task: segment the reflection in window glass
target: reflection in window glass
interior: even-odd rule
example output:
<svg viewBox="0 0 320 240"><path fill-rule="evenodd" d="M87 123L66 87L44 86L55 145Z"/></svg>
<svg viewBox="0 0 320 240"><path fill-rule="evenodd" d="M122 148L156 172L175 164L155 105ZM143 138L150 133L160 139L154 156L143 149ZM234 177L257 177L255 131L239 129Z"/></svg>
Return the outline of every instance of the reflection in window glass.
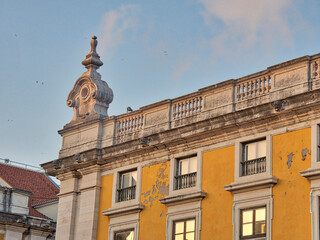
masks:
<svg viewBox="0 0 320 240"><path fill-rule="evenodd" d="M263 208L259 208L244 210L241 211L241 236L246 238L244 239L260 237L265 237L266 233L266 207L261 207Z"/></svg>
<svg viewBox="0 0 320 240"><path fill-rule="evenodd" d="M189 232L196 230L195 229L195 221L194 220L190 220L186 222L186 231Z"/></svg>
<svg viewBox="0 0 320 240"><path fill-rule="evenodd" d="M173 239L176 240L194 240L195 238L195 219L191 219L189 220L184 220L175 222L174 225Z"/></svg>
<svg viewBox="0 0 320 240"><path fill-rule="evenodd" d="M124 231L115 233L115 240L134 240L134 231L132 230L126 230L128 231Z"/></svg>
<svg viewBox="0 0 320 240"><path fill-rule="evenodd" d="M179 160L179 164L178 175L183 175L195 172L197 172L197 157L190 157L192 158L188 158Z"/></svg>
<svg viewBox="0 0 320 240"><path fill-rule="evenodd" d="M256 217L255 215L256 221L261 221L265 220L266 212L265 213L265 208L260 208L262 209L257 209L256 212Z"/></svg>
<svg viewBox="0 0 320 240"><path fill-rule="evenodd" d="M253 214L253 210L246 210L248 211L243 211L243 223L250 223L252 222Z"/></svg>
<svg viewBox="0 0 320 240"><path fill-rule="evenodd" d="M176 224L176 234L183 233L184 229L184 223L183 222L179 222L177 223Z"/></svg>

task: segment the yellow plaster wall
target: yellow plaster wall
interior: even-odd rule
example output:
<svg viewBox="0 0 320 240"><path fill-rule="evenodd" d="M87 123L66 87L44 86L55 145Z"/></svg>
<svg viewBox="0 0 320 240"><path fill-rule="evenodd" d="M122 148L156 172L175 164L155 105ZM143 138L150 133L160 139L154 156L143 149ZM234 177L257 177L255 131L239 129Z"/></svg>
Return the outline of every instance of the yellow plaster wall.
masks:
<svg viewBox="0 0 320 240"><path fill-rule="evenodd" d="M101 178L101 184L100 201L98 222L97 231L97 240L106 240L108 239L109 219L107 216L102 216L102 211L106 210L110 208L112 203L112 191L113 179L113 175L109 175Z"/></svg>
<svg viewBox="0 0 320 240"><path fill-rule="evenodd" d="M203 153L203 170L202 187L205 192L207 192L207 196L202 200L202 222L201 239L222 240L230 240L233 236L232 214L233 202L233 195L225 190L224 186L234 182L234 162L235 150L234 146L232 146Z"/></svg>
<svg viewBox="0 0 320 240"><path fill-rule="evenodd" d="M306 154L305 160L302 160L302 153L303 149L307 149L311 152L311 129L309 128L304 129L279 135L273 137L273 175L279 179L278 183L273 187L274 213L272 227L272 233L273 239L290 240L294 240L311 239L311 227L310 204L309 196L310 192L310 184L306 178L302 177L299 172L308 169L311 165L311 157L309 153ZM290 154L293 154L291 166L290 169L287 164Z"/></svg>
<svg viewBox="0 0 320 240"><path fill-rule="evenodd" d="M159 199L165 197L168 193L169 189L170 161L165 163L157 164L150 166L144 167L142 170L141 201L144 205L144 209L140 212L140 222L139 239L144 239L161 240L166 239L165 232L166 234L166 219L167 207L163 204L160 203Z"/></svg>

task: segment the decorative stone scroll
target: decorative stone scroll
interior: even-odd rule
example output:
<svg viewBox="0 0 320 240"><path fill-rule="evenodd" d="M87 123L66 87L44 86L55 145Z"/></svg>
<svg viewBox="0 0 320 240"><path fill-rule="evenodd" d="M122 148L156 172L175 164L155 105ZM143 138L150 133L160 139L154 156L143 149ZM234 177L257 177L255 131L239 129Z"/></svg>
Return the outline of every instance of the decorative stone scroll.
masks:
<svg viewBox="0 0 320 240"><path fill-rule="evenodd" d="M91 42L91 51L86 55L86 59L82 61L82 64L88 69L76 82L73 88L69 94L67 100L67 106L73 107L74 113L73 117L71 122L75 122L94 119L99 118L103 118L108 116L107 109L108 111L109 105L113 99L113 92L112 90L105 81L101 80L101 75L96 71L99 67L103 65L102 61L96 51L97 43L97 37L93 35Z"/></svg>

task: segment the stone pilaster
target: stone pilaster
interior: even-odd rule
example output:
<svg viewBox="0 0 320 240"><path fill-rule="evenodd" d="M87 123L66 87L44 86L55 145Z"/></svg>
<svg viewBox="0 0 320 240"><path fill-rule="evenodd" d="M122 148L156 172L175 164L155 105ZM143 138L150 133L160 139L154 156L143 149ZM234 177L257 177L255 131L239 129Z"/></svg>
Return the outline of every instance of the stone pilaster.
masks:
<svg viewBox="0 0 320 240"><path fill-rule="evenodd" d="M74 234L76 214L76 210L78 198L77 196L78 194L79 174L76 171L58 176L58 178L61 182L60 187L59 202L58 211L57 224L56 235L56 239L63 240L74 240Z"/></svg>
<svg viewBox="0 0 320 240"><path fill-rule="evenodd" d="M100 181L101 181L100 168L99 166L94 166L89 168L83 169L81 172L82 175L80 191L80 200L79 211L78 213L75 239L81 239L92 240L96 239L97 225L98 220L99 202L100 190L101 186Z"/></svg>

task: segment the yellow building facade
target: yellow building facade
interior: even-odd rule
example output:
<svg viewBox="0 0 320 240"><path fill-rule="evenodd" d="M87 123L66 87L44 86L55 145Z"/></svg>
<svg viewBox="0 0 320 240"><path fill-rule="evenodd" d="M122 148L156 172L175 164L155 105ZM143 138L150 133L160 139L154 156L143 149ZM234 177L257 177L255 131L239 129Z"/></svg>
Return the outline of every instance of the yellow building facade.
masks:
<svg viewBox="0 0 320 240"><path fill-rule="evenodd" d="M307 56L269 67L265 70L248 76L219 83L178 98L161 101L118 116L108 116L107 111L113 97L112 91L96 71L102 64L96 51L97 41L93 38L90 51L83 63L88 70L77 81L69 95L67 104L74 109L74 118L59 132L63 138L62 148L58 159L42 165L47 173L60 178L61 184L56 239L141 240L240 240L244 239L259 240L319 240L320 147L320 86L319 71L320 55Z"/></svg>

